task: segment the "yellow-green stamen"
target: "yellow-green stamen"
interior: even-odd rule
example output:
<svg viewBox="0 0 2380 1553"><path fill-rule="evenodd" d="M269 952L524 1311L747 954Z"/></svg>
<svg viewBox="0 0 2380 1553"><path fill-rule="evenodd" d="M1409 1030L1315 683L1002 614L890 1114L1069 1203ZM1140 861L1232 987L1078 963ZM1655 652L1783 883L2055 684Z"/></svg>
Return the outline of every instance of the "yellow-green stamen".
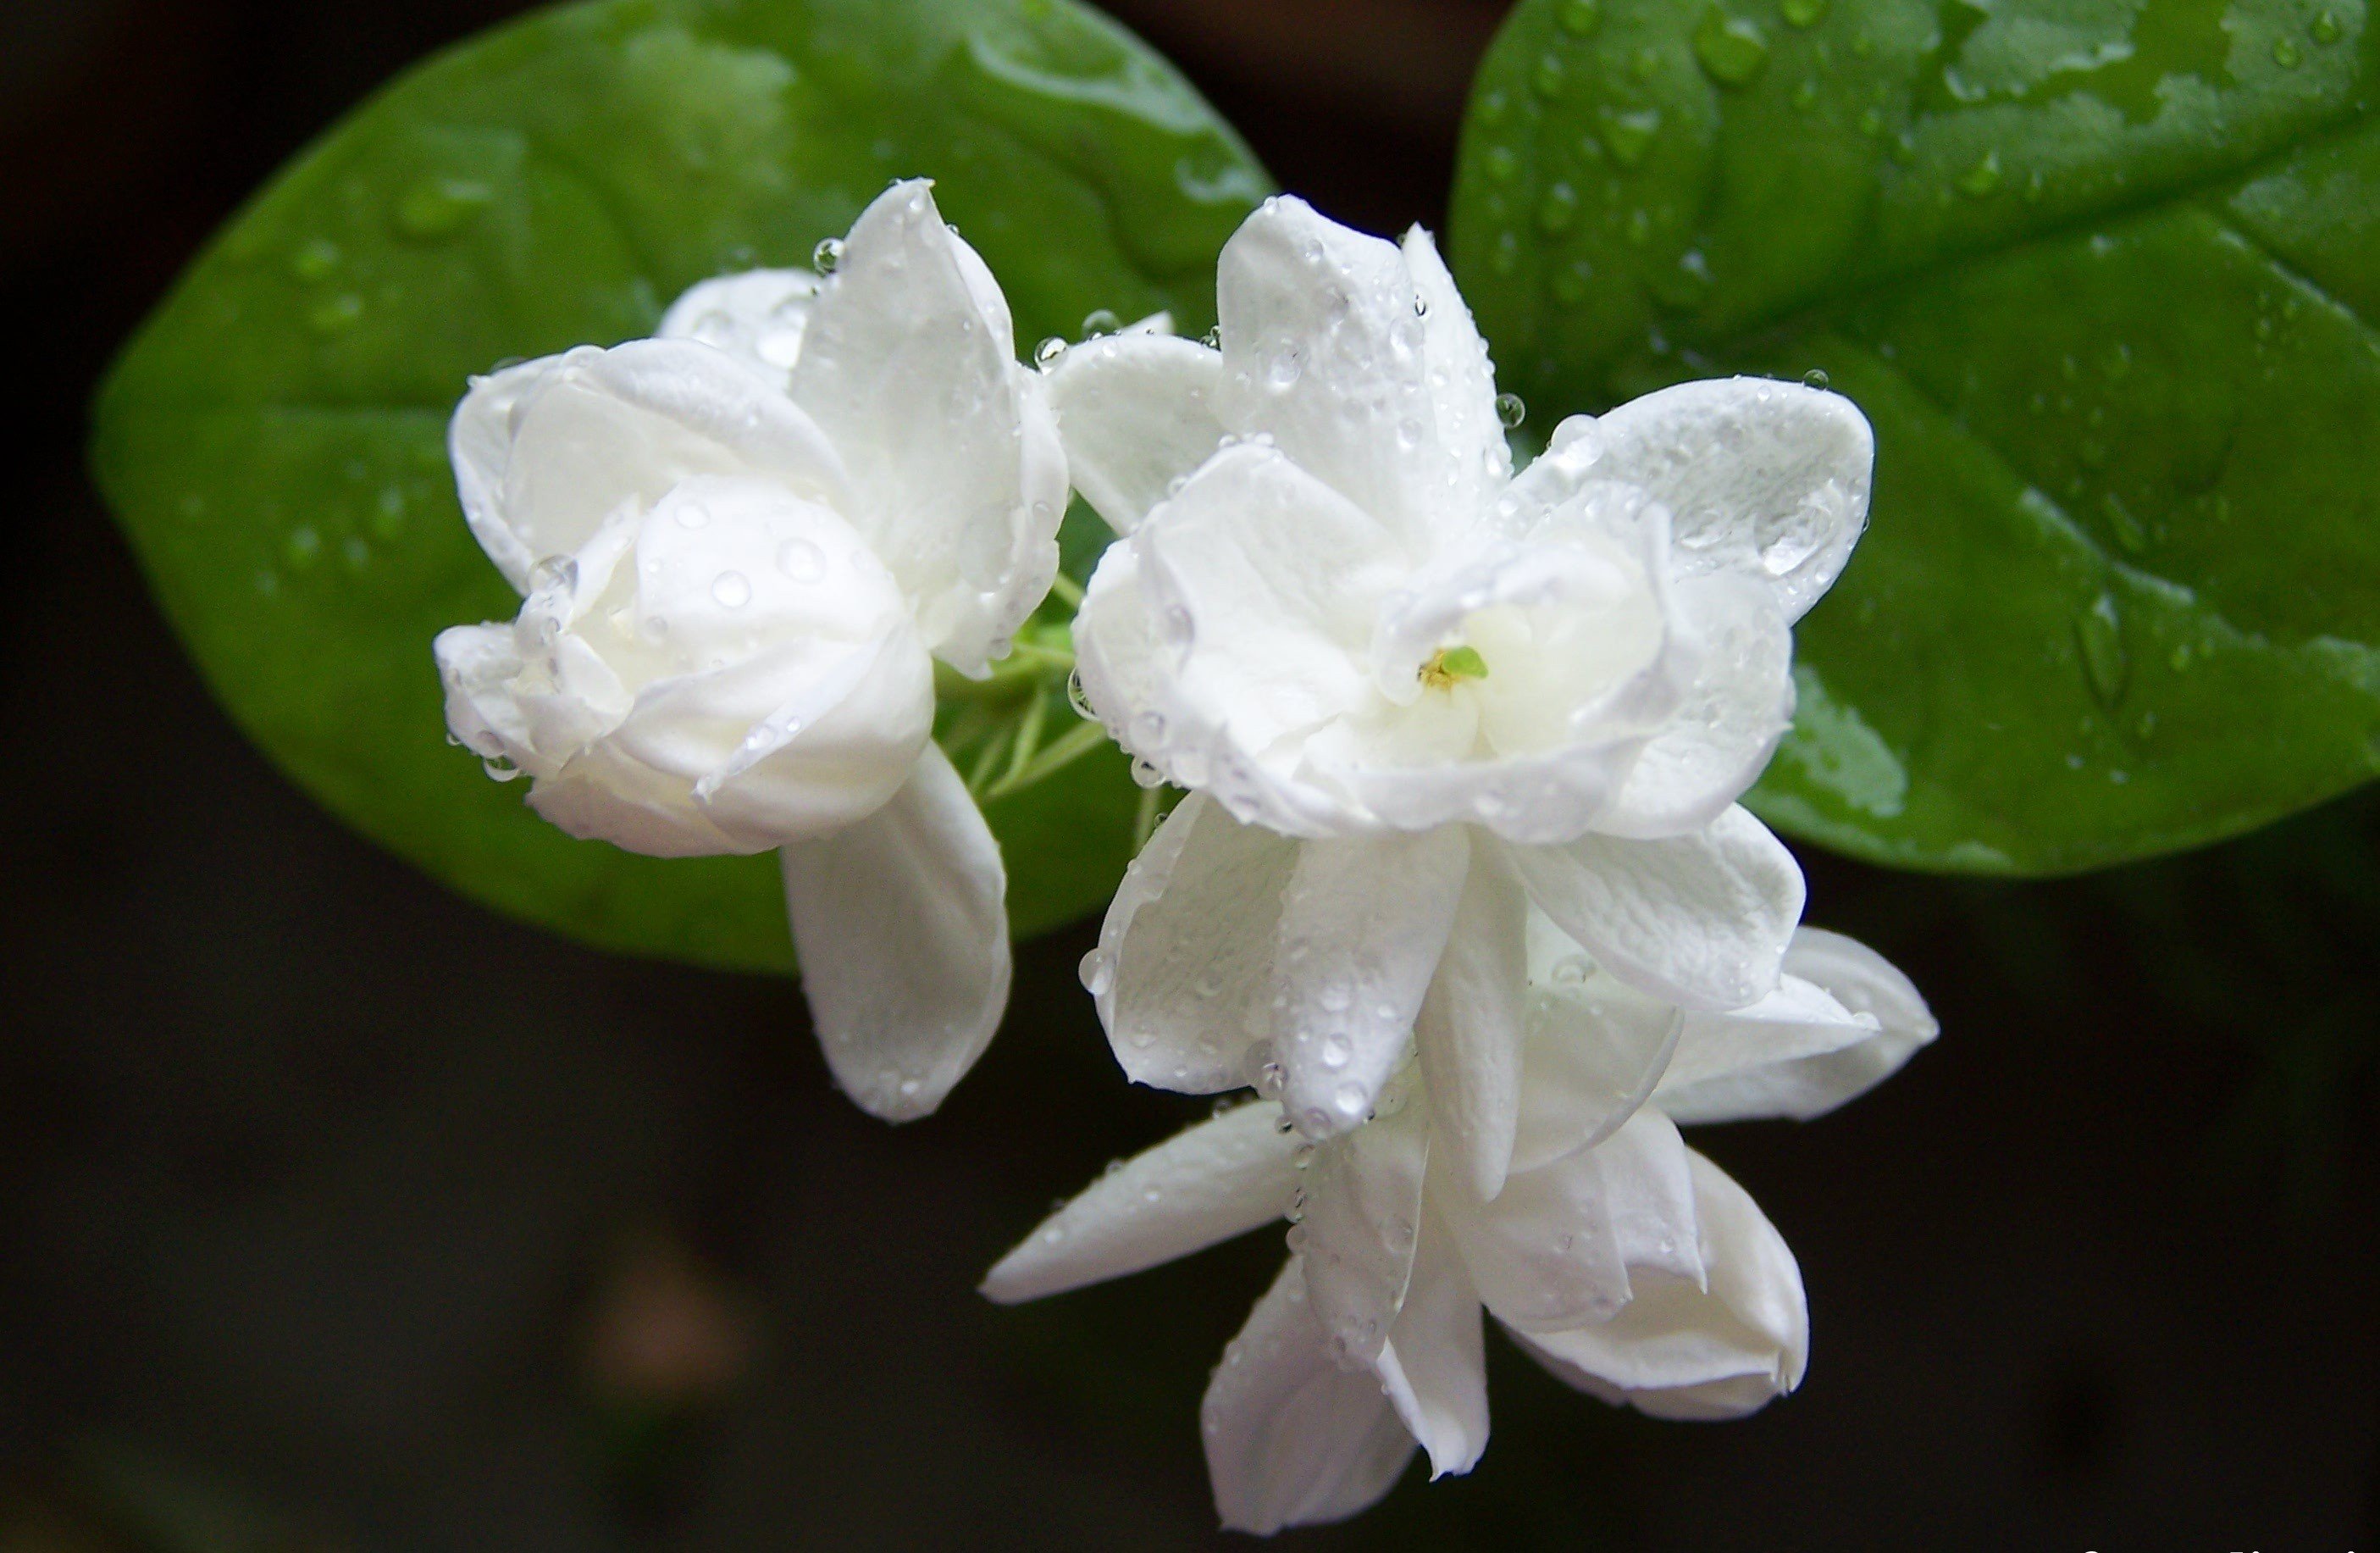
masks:
<svg viewBox="0 0 2380 1553"><path fill-rule="evenodd" d="M1422 666L1419 677L1424 685L1432 689L1450 689L1460 679L1485 679L1489 670L1481 654L1467 644L1438 650Z"/></svg>

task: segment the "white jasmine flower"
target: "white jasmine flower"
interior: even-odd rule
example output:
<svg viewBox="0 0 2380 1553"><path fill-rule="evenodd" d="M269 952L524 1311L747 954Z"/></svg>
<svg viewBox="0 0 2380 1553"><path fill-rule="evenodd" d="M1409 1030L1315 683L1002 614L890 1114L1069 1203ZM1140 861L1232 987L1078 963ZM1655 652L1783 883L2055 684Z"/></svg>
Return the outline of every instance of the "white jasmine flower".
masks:
<svg viewBox="0 0 2380 1553"><path fill-rule="evenodd" d="M1130 1075L1162 1087L1215 1091L1276 1064L1299 1128L1318 1138L1363 1119L1419 1017L1433 1084L1477 1062L1465 997L1424 1009L1443 953L1456 979L1501 976L1492 997L1516 997L1519 913L1533 899L1616 973L1654 996L1704 1009L1742 1008L1768 995L1803 894L1791 855L1733 801L1759 773L1791 715L1790 624L1833 581L1864 521L1872 447L1866 422L1845 398L1797 385L1743 379L1686 385L1559 428L1548 452L1514 478L1487 351L1428 236L1416 230L1399 247L1337 226L1285 198L1254 214L1221 255L1219 349L1153 334L1075 346L1050 368L1050 387L1078 487L1123 536L1102 558L1075 626L1083 689L1120 742L1192 796L1119 896L1087 975ZM1480 1140L1479 1180L1491 1191L1505 1142ZM1480 1097L1439 1094L1467 1113Z"/></svg>
<svg viewBox="0 0 2380 1553"><path fill-rule="evenodd" d="M781 850L807 994L837 1079L864 1107L894 1120L929 1113L979 1055L1004 1009L1010 972L1000 851L964 784L933 742L933 658L980 676L1050 586L1068 477L1038 377L1014 361L1012 319L981 260L941 220L923 181L892 187L855 224L830 279L766 271L704 283L670 311L662 337L541 359L477 380L455 418L450 443L465 512L484 550L526 597L516 622L448 630L436 642L453 733L476 752L530 776L529 804L569 833L662 857Z"/></svg>
<svg viewBox="0 0 2380 1553"><path fill-rule="evenodd" d="M1702 1121L1823 1112L1879 1082L1935 1034L1935 1023L1907 980L1868 949L1828 933L1797 934L1779 991L1750 1010L1718 1015L1656 1004L1594 968L1578 947L1541 920L1531 927L1533 969L1513 1040L1525 1050L1514 1175L1492 1201L1482 1197L1446 1134L1442 1095L1424 1071L1410 1069L1387 1088L1376 1120L1318 1146L1298 1137L1278 1104L1261 1099L1223 1113L1111 1171L1044 1224L991 1270L984 1292L1010 1303L1138 1271L1289 1216L1292 1258L1216 1369L1204 1403L1204 1436L1216 1498L1225 1526L1262 1533L1354 1514L1387 1493L1418 1443L1439 1474L1470 1470L1488 1440L1482 1308L1556 1375L1591 1394L1666 1418L1738 1417L1798 1386L1807 1356L1807 1314L1798 1267L1781 1239L1739 1186L1681 1141L1670 1113Z"/></svg>

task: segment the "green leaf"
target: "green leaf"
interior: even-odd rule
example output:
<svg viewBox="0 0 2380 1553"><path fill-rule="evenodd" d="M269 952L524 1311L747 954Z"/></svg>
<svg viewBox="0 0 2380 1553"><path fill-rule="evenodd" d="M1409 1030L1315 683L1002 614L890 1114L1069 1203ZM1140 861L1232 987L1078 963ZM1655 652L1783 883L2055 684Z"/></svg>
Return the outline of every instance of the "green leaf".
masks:
<svg viewBox="0 0 2380 1553"><path fill-rule="evenodd" d="M2212 840L2325 799L2380 768L2380 125L2369 107L2374 45L2362 0L1524 0L1482 67L1459 161L1454 260L1508 381L1547 411L1597 410L1669 381L1729 373L1826 373L1873 419L1880 444L1873 525L1840 584L1799 630L1801 716L1752 802L1790 831L1888 864L2013 874L2071 871Z"/></svg>
<svg viewBox="0 0 2380 1553"><path fill-rule="evenodd" d="M543 13L471 42L404 76L300 157L218 238L128 350L98 403L94 465L165 609L233 716L295 778L358 827L480 900L601 945L726 966L786 970L793 964L774 859L650 860L562 837L446 740L430 641L444 625L511 617L518 604L465 531L443 456L443 427L468 375L504 361L645 335L685 287L724 269L803 263L894 177L934 176L938 201L1003 282L1026 349L1104 308L1132 318L1167 307L1192 335L1211 322L1213 256L1269 183L1236 137L1160 57L1072 0L608 0ZM1120 754L1102 748L988 805L1009 862L1011 918L1020 936L1074 919L1105 900L1129 855L1141 798Z"/></svg>

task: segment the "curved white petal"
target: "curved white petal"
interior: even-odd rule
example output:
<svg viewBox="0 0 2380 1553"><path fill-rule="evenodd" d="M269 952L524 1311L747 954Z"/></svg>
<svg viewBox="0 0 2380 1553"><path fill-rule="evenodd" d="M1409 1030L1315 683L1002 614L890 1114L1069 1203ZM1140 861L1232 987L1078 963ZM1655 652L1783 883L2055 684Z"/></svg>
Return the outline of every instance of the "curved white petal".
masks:
<svg viewBox="0 0 2380 1553"><path fill-rule="evenodd" d="M1779 967L1805 900L1803 874L1789 850L1746 810L1734 806L1704 830L1659 840L1637 840L1592 835L1564 846L1507 848L1535 903L1606 969L1639 989L1686 1009L1726 1009L1749 1006L1775 988Z"/></svg>
<svg viewBox="0 0 2380 1553"><path fill-rule="evenodd" d="M1305 842L1283 896L1275 951L1269 1013L1275 1056L1285 1072L1282 1102L1302 1132L1319 1142L1365 1122L1388 1078L1402 1065L1416 1014L1449 937L1469 863L1469 843L1461 828Z"/></svg>
<svg viewBox="0 0 2380 1553"><path fill-rule="evenodd" d="M461 744L487 759L510 759L517 764L534 750L524 716L509 687L525 666L510 626L492 624L452 627L439 633L432 649L445 690L445 717L450 732Z"/></svg>
<svg viewBox="0 0 2380 1553"><path fill-rule="evenodd" d="M1008 307L980 259L942 221L923 180L895 185L872 202L851 229L836 271L820 288L793 373L791 397L826 430L851 472L856 491L855 523L909 593L929 647L964 672L979 672L1046 593L1058 564L1055 536L1066 499L1065 464L1038 376L1016 364Z"/></svg>
<svg viewBox="0 0 2380 1553"><path fill-rule="evenodd" d="M1521 1334L1523 1342L1552 1373L1583 1390L1666 1419L1718 1419L1741 1416L1797 1388L1806 1368L1808 1328L1806 1302L1797 1265L1785 1242L1742 1188L1704 1157L1688 1150L1707 1287L1672 1277L1640 1277L1634 1299L1608 1322L1560 1331Z"/></svg>
<svg viewBox="0 0 2380 1553"><path fill-rule="evenodd" d="M1494 1203L1478 1204L1457 1176L1449 1176L1445 1216L1462 1247L1470 1278L1486 1305L1511 1327L1536 1334L1609 1319L1631 1298L1633 1274L1649 1269L1698 1283L1703 1276L1686 1151L1669 1119L1654 1109L1641 1109L1602 1143L1536 1170L1512 1174Z"/></svg>
<svg viewBox="0 0 2380 1553"><path fill-rule="evenodd" d="M931 1112L988 1046L1004 1010L1012 973L1004 903L1005 875L997 842L948 757L929 741L908 783L876 814L831 837L784 849L783 862L789 911L807 995L830 1067L842 1086L865 1110L889 1120L909 1120Z"/></svg>
<svg viewBox="0 0 2380 1553"><path fill-rule="evenodd" d="M1483 1453L1488 1435L1488 1412L1480 1302L1464 1271L1458 1246L1434 1208L1427 1209L1403 1303L1375 1364L1389 1399L1409 1431L1431 1457L1432 1477L1470 1472Z"/></svg>
<svg viewBox="0 0 2380 1553"><path fill-rule="evenodd" d="M1399 1107L1384 1096L1382 1115L1314 1149L1303 1186L1303 1221L1294 1234L1305 1263L1314 1315L1327 1335L1332 1355L1343 1366L1369 1363L1378 1356L1405 1298L1423 1217L1423 1186L1431 1143L1430 1116L1417 1089Z"/></svg>
<svg viewBox="0 0 2380 1553"><path fill-rule="evenodd" d="M771 378L780 388L788 390L821 280L813 271L765 269L722 275L696 284L668 309L656 331L656 337L690 339L723 350Z"/></svg>
<svg viewBox="0 0 2380 1553"><path fill-rule="evenodd" d="M1220 352L1168 334L1128 331L1072 346L1044 374L1075 486L1119 534L1128 534L1190 474L1217 451L1225 434L1216 408L1224 371Z"/></svg>
<svg viewBox="0 0 2380 1553"><path fill-rule="evenodd" d="M1312 790L1297 770L1296 737L1366 703L1372 693L1366 659L1378 605L1412 565L1385 528L1272 448L1241 445L1218 453L1127 540L1137 563L1129 573L1101 564L1077 629L1086 645L1085 690L1123 743L1184 788L1208 788L1240 817L1293 834L1321 834L1333 827L1342 806ZM1150 704L1127 720L1120 717L1104 670L1111 649L1098 639L1111 618L1096 596L1129 577L1157 624L1161 657L1144 651L1135 658Z"/></svg>
<svg viewBox="0 0 2380 1553"><path fill-rule="evenodd" d="M1789 626L1771 589L1737 575L1723 573L1686 579L1673 590L1675 618L1696 668L1682 704L1643 748L1596 828L1609 834L1645 839L1679 835L1713 823L1758 778L1791 719L1794 697L1791 670L1792 642Z"/></svg>
<svg viewBox="0 0 2380 1553"><path fill-rule="evenodd" d="M1268 1535L1286 1526L1339 1521L1365 1510L1389 1493L1414 1452L1415 1442L1372 1372L1342 1369L1326 1352L1324 1334L1310 1312L1301 1261L1293 1256L1227 1348L1202 1403L1202 1431L1217 1506L1225 1528Z"/></svg>
<svg viewBox="0 0 2380 1553"><path fill-rule="evenodd" d="M1298 1180L1292 1159L1303 1143L1285 1126L1279 1105L1258 1099L1197 1125L1112 1168L1042 1224L991 1268L980 1290L995 1302L1013 1304L1154 1267L1236 1236L1281 1217Z"/></svg>
<svg viewBox="0 0 2380 1553"><path fill-rule="evenodd" d="M1118 1060L1131 1081L1189 1093L1211 1093L1253 1082L1246 1056L1261 1027L1258 1007L1271 967L1282 896L1298 862L1299 843L1241 823L1206 794L1191 793L1172 812L1125 874L1110 907L1090 973L1091 991Z"/></svg>
<svg viewBox="0 0 2380 1553"><path fill-rule="evenodd" d="M1873 434L1860 410L1844 397L1798 385L1741 377L1684 383L1626 403L1596 422L1580 417L1563 422L1547 451L1514 481L1501 507L1508 521L1525 522L1530 512L1548 510L1592 480L1617 479L1645 488L1671 509L1675 526L1675 566L1681 578L1721 571L1751 577L1771 587L1789 623L1805 612L1838 577L1865 523L1874 456Z"/></svg>
<svg viewBox="0 0 2380 1553"><path fill-rule="evenodd" d="M1489 493L1513 472L1511 450L1499 410L1494 370L1488 348L1429 233L1417 226L1408 231L1400 246L1414 285L1424 324L1424 350L1439 441L1454 471L1464 475L1465 507L1475 513ZM1476 470L1475 484L1467 471Z"/></svg>
<svg viewBox="0 0 2380 1553"><path fill-rule="evenodd" d="M1574 981L1566 973L1548 985L1532 985L1527 998L1523 1084L1512 1168L1522 1172L1544 1167L1605 1141L1652 1097L1678 1044L1682 1017L1678 1009L1627 987L1612 976L1584 965Z"/></svg>
<svg viewBox="0 0 2380 1553"><path fill-rule="evenodd" d="M1439 400L1478 390L1475 379L1434 386L1427 327L1413 272L1397 246L1328 221L1293 196L1267 201L1227 242L1218 262L1218 298L1225 370L1222 420L1230 432L1270 434L1290 458L1409 540L1419 542L1478 507L1489 486L1489 470L1445 443ZM1450 429L1460 436L1474 420L1466 413Z"/></svg>
<svg viewBox="0 0 2380 1553"><path fill-rule="evenodd" d="M821 429L765 376L722 351L686 340L647 339L606 349L584 348L477 379L456 412L448 435L462 506L476 538L510 581L526 594L538 561L575 554L616 513L644 511L686 480L706 475L755 477L842 511L847 485L843 464Z"/></svg>
<svg viewBox="0 0 2380 1553"><path fill-rule="evenodd" d="M1698 1015L1689 1021L1677 1062L1655 1097L1665 1111L1682 1123L1714 1122L1779 1116L1805 1120L1832 1110L1884 1081L1938 1033L1938 1025L1909 979L1871 949L1840 935L1806 928L1797 932L1784 960L1786 972L1777 995L1734 1015Z"/></svg>
<svg viewBox="0 0 2380 1553"><path fill-rule="evenodd" d="M1415 1034L1420 1065L1441 1143L1469 1176L1474 1191L1483 1201L1498 1195L1512 1163L1521 1106L1523 1022L1527 976L1525 951L1526 899L1517 882L1487 848L1475 849L1448 942L1416 1019Z"/></svg>

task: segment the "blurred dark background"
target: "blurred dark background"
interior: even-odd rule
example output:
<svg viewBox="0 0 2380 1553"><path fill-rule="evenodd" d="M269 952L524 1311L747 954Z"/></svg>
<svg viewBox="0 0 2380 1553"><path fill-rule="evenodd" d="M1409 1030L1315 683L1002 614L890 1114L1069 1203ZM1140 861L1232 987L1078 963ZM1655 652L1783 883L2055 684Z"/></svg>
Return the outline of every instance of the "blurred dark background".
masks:
<svg viewBox="0 0 2380 1553"><path fill-rule="evenodd" d="M212 227L295 149L407 62L518 7L480 0L331 6L284 0L21 0L0 13L0 309L13 358L0 685L0 1553L373 1548L1172 1547L1214 1541L1195 1415L1206 1373L1281 1254L1269 1234L1115 1286L1011 1312L980 1302L971 1285L1051 1200L1204 1107L1122 1085L1073 975L1083 930L1026 948L1008 1030L941 1116L895 1133L832 1094L793 986L604 958L485 915L339 829L270 770L215 710L160 620L81 471L85 402L104 361ZM2380 809L2361 797L2225 849L2089 880L2007 886L1891 875L1812 856L1813 919L1876 943L1931 995L1946 1035L1889 1086L1822 1124L1740 1126L1696 1138L1757 1196L1803 1259L1815 1318L1815 1359L1803 1391L1741 1425L1659 1425L1570 1394L1497 1345L1494 1446L1472 1478L1426 1486L1418 1470L1367 1519L1296 1539L1318 1547L2350 1548L2375 1533L2374 1029L2380 1026ZM1503 7L1490 0L1134 0L1112 7L1182 63L1287 185L1358 224L1440 223L1463 83Z"/></svg>

